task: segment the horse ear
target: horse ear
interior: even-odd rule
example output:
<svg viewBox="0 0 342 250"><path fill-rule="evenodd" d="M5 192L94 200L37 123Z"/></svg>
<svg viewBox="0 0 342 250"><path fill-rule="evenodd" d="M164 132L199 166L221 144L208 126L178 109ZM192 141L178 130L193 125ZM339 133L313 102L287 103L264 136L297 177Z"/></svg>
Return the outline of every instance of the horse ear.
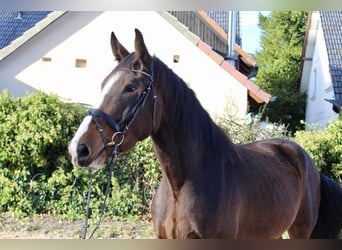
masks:
<svg viewBox="0 0 342 250"><path fill-rule="evenodd" d="M138 62L141 64L140 67L143 68L150 70L151 65L152 61L152 58L149 53L144 42L144 40L141 32L137 29L135 29L135 51L137 58Z"/></svg>
<svg viewBox="0 0 342 250"><path fill-rule="evenodd" d="M110 39L112 51L114 56L116 60L120 62L123 58L127 56L129 53L125 48L118 40L115 35L113 31L111 34L111 41Z"/></svg>

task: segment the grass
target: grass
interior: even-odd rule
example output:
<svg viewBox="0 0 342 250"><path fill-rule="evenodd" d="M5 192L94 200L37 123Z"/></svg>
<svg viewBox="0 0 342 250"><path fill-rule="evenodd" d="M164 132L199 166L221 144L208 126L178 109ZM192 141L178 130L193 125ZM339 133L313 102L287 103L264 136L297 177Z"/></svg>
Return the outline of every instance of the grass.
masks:
<svg viewBox="0 0 342 250"><path fill-rule="evenodd" d="M83 231L82 226L84 222L83 220L61 220L55 217L44 215L28 217L19 219L12 216L8 213L4 213L0 215L1 219L0 224L0 238L5 239L22 239L26 238L33 239L80 239ZM147 220L124 221L112 220L107 219L103 221L94 235L94 239L111 239L115 238L120 239L142 239L155 238L151 221ZM96 222L91 222L90 227L88 230L88 235L91 233Z"/></svg>

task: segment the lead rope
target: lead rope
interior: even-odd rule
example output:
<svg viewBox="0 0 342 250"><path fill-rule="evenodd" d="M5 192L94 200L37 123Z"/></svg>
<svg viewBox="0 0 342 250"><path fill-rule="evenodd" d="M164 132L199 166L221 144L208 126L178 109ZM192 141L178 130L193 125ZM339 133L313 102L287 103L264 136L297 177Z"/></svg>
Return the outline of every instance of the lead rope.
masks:
<svg viewBox="0 0 342 250"><path fill-rule="evenodd" d="M114 145L114 149L112 155L111 161L109 165L109 174L105 193L105 197L100 209L100 217L95 227L90 235L88 239L91 239L101 223L103 218L104 213L106 206L106 202L109 195L110 188L113 171L113 167L118 154L117 151L118 148L121 143ZM87 198L86 215L85 222L83 226L83 232L82 239L86 239L87 233L87 231L89 227L88 218L89 220L90 204L91 190L92 184L92 180L89 183ZM93 176L92 174L92 170L90 170L90 178L92 179Z"/></svg>
<svg viewBox="0 0 342 250"><path fill-rule="evenodd" d="M86 239L87 230L89 226L88 221L89 217L90 205L90 198L91 194L92 180L93 175L92 174L92 169L90 169L89 172L90 180L88 188L87 199L86 213L85 222L83 226L83 230L82 239Z"/></svg>

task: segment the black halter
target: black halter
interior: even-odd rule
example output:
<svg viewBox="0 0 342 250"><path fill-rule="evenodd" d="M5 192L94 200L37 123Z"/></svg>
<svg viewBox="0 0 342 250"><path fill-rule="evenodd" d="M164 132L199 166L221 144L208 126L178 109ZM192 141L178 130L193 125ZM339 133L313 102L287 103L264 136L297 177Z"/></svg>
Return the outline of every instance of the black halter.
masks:
<svg viewBox="0 0 342 250"><path fill-rule="evenodd" d="M152 86L154 74L154 71L150 74L140 70L126 69L121 69L119 70L140 73L148 77L149 81L148 85L139 97L136 103L133 107L130 112L130 117L126 117L118 122L113 119L110 115L97 108L92 108L88 111L88 115L91 115L94 120L102 139L104 145L103 149L99 153L103 150L108 150L108 147L113 146L120 144L124 141L124 136L127 131L135 119L139 111L144 105L150 92L152 91L153 99L153 131L155 127L155 118L156 100L157 96L154 93ZM100 116L114 131L111 142L107 142L104 135L104 130L102 125L99 119ZM128 120L127 124L120 124L125 121ZM118 139L119 142L115 142L115 139Z"/></svg>
<svg viewBox="0 0 342 250"><path fill-rule="evenodd" d="M92 237L102 221L102 217L104 213L105 205L107 198L108 198L111 181L111 178L113 169L113 165L118 154L118 147L123 143L125 134L135 119L139 111L144 105L150 92L152 91L153 99L153 131L155 127L155 118L156 100L157 96L155 95L152 86L154 73L152 69L151 75L143 71L139 70L121 69L126 71L140 73L148 77L149 81L148 85L139 97L136 103L132 109L131 108L130 117L126 117L121 121L123 122L127 120L129 121L121 127L121 123L114 120L111 116L99 109L93 108L88 111L88 115L91 115L94 120L102 139L104 147L98 152L96 157L104 151L105 149L108 153L108 147L113 146L112 156L111 161L109 165L109 171L110 171L107 183L104 202L101 207L100 218L89 238L93 238ZM83 227L83 234L82 238L85 239L87 234L90 204L91 182L90 182L88 190L86 213L85 223ZM111 142L107 142L104 135L104 129L101 122L100 123L99 117L101 117L114 131ZM114 141L118 138L118 142Z"/></svg>

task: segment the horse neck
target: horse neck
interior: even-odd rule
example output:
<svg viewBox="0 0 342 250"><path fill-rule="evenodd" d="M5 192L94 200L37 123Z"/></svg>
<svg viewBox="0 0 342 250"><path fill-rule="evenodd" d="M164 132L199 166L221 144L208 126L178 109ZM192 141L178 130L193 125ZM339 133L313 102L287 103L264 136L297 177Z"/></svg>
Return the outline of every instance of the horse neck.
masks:
<svg viewBox="0 0 342 250"><path fill-rule="evenodd" d="M218 158L222 162L222 157L226 156L229 150L234 155L234 145L224 133L213 121L201 105L192 90L188 88L182 79L181 79L162 63L158 61L155 66L156 77L155 86L157 92L158 98L161 102L161 121L158 130L151 136L163 171L170 180L176 186L181 186L189 178L193 177L195 173L206 167L212 167L204 163L210 161L215 162Z"/></svg>

